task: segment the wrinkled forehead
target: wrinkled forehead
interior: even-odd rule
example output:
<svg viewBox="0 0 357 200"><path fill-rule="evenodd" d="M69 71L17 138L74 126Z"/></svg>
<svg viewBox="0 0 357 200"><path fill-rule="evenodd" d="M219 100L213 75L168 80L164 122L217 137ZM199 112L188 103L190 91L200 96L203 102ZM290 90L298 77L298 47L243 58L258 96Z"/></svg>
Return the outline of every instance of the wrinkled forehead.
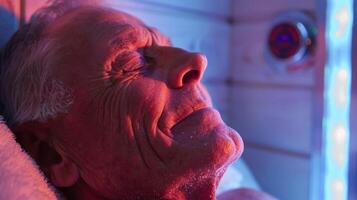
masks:
<svg viewBox="0 0 357 200"><path fill-rule="evenodd" d="M114 48L132 48L130 47L138 48L155 44L166 46L170 46L170 39L155 29L147 26L140 20L126 13L109 8L99 7L80 7L70 11L56 21L47 28L46 34L55 36L57 38L62 38L65 42L76 43L81 42L91 45L90 47L106 46L110 46Z"/></svg>

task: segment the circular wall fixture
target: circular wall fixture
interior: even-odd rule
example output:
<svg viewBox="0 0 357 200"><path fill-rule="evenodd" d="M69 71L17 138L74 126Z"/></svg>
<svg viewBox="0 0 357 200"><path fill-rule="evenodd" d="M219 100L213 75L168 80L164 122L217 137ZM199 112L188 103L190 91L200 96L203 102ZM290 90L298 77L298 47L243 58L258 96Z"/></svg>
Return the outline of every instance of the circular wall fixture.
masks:
<svg viewBox="0 0 357 200"><path fill-rule="evenodd" d="M297 71L303 68L309 67L311 64L310 60L313 54L316 38L316 27L314 22L311 17L303 12L293 11L289 12L283 13L274 19L267 35L266 44L266 55L268 63L276 69L280 71Z"/></svg>

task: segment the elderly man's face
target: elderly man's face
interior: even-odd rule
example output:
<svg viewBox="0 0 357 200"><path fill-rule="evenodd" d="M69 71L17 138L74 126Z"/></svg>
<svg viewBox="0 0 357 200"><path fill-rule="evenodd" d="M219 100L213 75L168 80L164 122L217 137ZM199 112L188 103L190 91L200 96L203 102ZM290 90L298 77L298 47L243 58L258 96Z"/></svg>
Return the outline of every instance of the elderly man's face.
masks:
<svg viewBox="0 0 357 200"><path fill-rule="evenodd" d="M77 171L80 179L99 196L110 198L129 199L209 199L214 198L214 191L226 166L240 155L243 147L242 140L236 132L225 125L217 111L213 109L207 92L200 82L208 61L203 54L190 52L170 46L167 38L156 31L149 28L135 18L116 11L93 8L81 8L67 14L53 24L46 30L46 34L64 47L62 53L55 62L55 77L71 89L74 101L69 112L48 123L53 136L53 144L57 152L69 162L73 163L76 168L68 171Z"/></svg>

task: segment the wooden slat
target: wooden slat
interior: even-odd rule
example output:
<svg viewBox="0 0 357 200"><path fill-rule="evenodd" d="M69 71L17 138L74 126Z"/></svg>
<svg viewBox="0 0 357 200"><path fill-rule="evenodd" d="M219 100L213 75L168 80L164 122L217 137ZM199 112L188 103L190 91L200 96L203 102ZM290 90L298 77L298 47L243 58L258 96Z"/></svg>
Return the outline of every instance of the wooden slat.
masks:
<svg viewBox="0 0 357 200"><path fill-rule="evenodd" d="M244 140L257 145L261 145L285 150L291 152L295 152L299 154L309 154L311 149L310 144L312 125L312 91L308 90L300 90L285 88L253 87L249 85L240 86L235 84L231 93L233 98L231 106L232 106L230 115L232 124L240 133Z"/></svg>
<svg viewBox="0 0 357 200"><path fill-rule="evenodd" d="M315 11L316 7L316 1L306 0L268 0L270 1L262 0L233 0L233 15L235 20L240 21L245 20L250 21L255 20L259 20L263 19L268 20L275 15L283 11L294 10L298 10Z"/></svg>
<svg viewBox="0 0 357 200"><path fill-rule="evenodd" d="M222 0L218 2L215 0L197 0L193 1L189 0L179 0L174 1L160 0L78 0L76 1L89 2L97 2L108 5L122 5L126 7L145 9L151 9L156 6L158 9L162 9L177 10L175 11L190 13L196 15L201 15L205 17L213 17L213 18L217 17L223 19L230 17L231 9L231 1L227 0ZM42 5L48 1L46 0L26 0L29 7L29 15L38 7Z"/></svg>
<svg viewBox="0 0 357 200"><path fill-rule="evenodd" d="M213 104L213 105L220 113L223 120L229 125L230 125L229 122L228 113L230 108L228 106L228 100L229 96L228 92L229 92L227 85L223 82L222 83L216 82L206 82L205 85L211 97Z"/></svg>
<svg viewBox="0 0 357 200"><path fill-rule="evenodd" d="M289 156L282 154L271 153L267 151L258 150L253 148L246 147L242 157L244 158L261 187L263 191L267 192L282 200L305 200L309 199L309 189L310 179L309 175L310 164L309 160L305 159L297 158Z"/></svg>
<svg viewBox="0 0 357 200"><path fill-rule="evenodd" d="M195 1L189 0L169 0L171 1L163 0L136 0L136 2L140 2L157 5L169 7L171 7L175 9L182 9L187 12L195 12L203 14L212 15L223 17L230 17L231 9L231 3L233 3L229 0L222 0L218 1L214 0L193 0Z"/></svg>

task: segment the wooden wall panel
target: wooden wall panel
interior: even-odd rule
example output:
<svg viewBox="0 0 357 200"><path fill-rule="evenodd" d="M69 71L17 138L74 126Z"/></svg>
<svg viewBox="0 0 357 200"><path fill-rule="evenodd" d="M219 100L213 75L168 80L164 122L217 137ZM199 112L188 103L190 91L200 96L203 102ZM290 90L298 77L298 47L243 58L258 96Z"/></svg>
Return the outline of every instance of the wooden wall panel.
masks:
<svg viewBox="0 0 357 200"><path fill-rule="evenodd" d="M229 114L229 110L230 108L228 103L227 103L229 100L229 90L227 86L223 83L217 82L206 82L205 85L211 97L213 105L220 113L222 118L225 122L231 126L233 125L230 123Z"/></svg>
<svg viewBox="0 0 357 200"><path fill-rule="evenodd" d="M233 0L233 16L236 21L248 20L246 21L259 20L269 20L275 15L281 12L291 10L305 10L314 12L316 5L316 1L310 0L268 0L270 1L262 0Z"/></svg>
<svg viewBox="0 0 357 200"><path fill-rule="evenodd" d="M278 84L298 86L311 87L314 85L314 70L315 66L312 65L308 68L301 71L285 73L283 72L279 72L272 63L267 62L267 54L268 54L266 45L271 23L272 22L268 21L256 22L250 22L238 23L233 26L233 33L234 35L231 48L232 48L232 66L233 66L231 75L231 79L237 81L242 81L252 83L261 83L267 85L271 85Z"/></svg>
<svg viewBox="0 0 357 200"><path fill-rule="evenodd" d="M232 89L233 102L231 112L231 122L240 133L245 141L253 144L266 146L294 152L308 154L310 151L310 135L312 128L312 91L308 90L293 90L289 88L256 87L251 85L235 85Z"/></svg>
<svg viewBox="0 0 357 200"><path fill-rule="evenodd" d="M310 164L309 160L302 158L298 158L270 152L265 150L261 150L247 147L244 152L243 157L252 171L261 187L263 191L267 191L279 199L284 200L305 200L309 199L309 188Z"/></svg>
<svg viewBox="0 0 357 200"><path fill-rule="evenodd" d="M235 127L241 134L246 143L246 149L244 156L258 181L264 190L275 195L280 199L298 200L310 198L310 185L313 175L311 158L312 150L311 146L313 135L313 130L320 124L313 124L317 121L314 117L316 90L316 67L313 63L306 69L300 71L286 73L277 71L267 60L266 43L272 21L278 14L292 10L302 10L314 16L316 11L316 1L304 0L272 0L268 2L263 0L238 0L233 2L233 22L231 54L232 62L231 77L233 94L231 100L234 110L230 115Z"/></svg>
<svg viewBox="0 0 357 200"><path fill-rule="evenodd" d="M138 0L136 1L150 4L157 3L156 6L164 6L169 7L167 6L173 7L177 9L183 9L187 12L198 12L202 14L213 15L221 17L230 17L231 11L231 1L229 0L220 0L219 2L216 0L169 0L171 1L163 0Z"/></svg>

